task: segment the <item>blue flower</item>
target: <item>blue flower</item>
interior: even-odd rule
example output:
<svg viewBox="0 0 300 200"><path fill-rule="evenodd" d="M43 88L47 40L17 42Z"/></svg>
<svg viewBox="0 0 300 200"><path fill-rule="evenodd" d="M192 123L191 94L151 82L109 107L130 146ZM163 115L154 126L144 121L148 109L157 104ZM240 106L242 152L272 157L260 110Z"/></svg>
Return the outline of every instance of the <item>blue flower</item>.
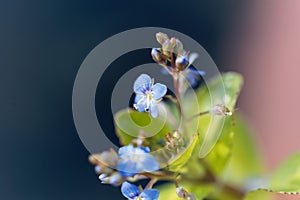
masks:
<svg viewBox="0 0 300 200"><path fill-rule="evenodd" d="M124 182L121 187L121 191L124 197L125 196L127 199L132 200L157 200L159 196L159 191L155 189L146 189L141 192L137 186L133 184L127 183L129 182Z"/></svg>
<svg viewBox="0 0 300 200"><path fill-rule="evenodd" d="M135 80L133 88L136 95L134 102L134 108L138 110L140 112L150 112L151 116L154 118L158 117L158 111L157 104L167 92L167 87L164 85L159 83L153 84L153 79L149 78L151 77L145 74L142 74Z"/></svg>
<svg viewBox="0 0 300 200"><path fill-rule="evenodd" d="M132 145L128 145L128 146L121 147L119 150L119 155L120 159L118 163L117 168L120 174L124 177L134 176L136 174L144 171L146 172L150 172L157 171L159 168L159 164L156 160L150 153L150 149L147 147L133 147Z"/></svg>

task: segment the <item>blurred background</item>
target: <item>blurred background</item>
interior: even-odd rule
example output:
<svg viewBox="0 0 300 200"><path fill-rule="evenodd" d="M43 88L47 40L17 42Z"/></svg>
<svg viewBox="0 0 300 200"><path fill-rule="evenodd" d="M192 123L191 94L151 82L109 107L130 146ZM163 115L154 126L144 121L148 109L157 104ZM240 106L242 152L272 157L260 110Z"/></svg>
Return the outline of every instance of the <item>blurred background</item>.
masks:
<svg viewBox="0 0 300 200"><path fill-rule="evenodd" d="M1 139L0 144L1 159L0 170L0 199L25 200L46 199L70 199L74 200L91 199L121 199L119 189L109 186L101 185L87 159L89 154L79 139L73 122L71 105L72 89L76 74L83 60L94 47L107 38L122 31L134 28L150 26L170 28L181 32L195 39L207 50L221 71L235 70L245 75L245 86L242 92L239 107L246 115L256 131L254 131L269 170L273 170L288 155L300 149L298 131L300 107L299 105L300 93L298 88L300 55L300 31L299 16L300 2L295 0L251 1L198 1L136 1L121 1L45 0L41 1L1 0L0 5L0 70L1 105L0 126ZM130 68L138 64L129 57L122 62L122 66ZM112 130L109 138L116 139ZM146 61L150 61L150 56L144 54ZM110 124L110 112L106 121ZM97 99L101 99L102 94L97 94Z"/></svg>

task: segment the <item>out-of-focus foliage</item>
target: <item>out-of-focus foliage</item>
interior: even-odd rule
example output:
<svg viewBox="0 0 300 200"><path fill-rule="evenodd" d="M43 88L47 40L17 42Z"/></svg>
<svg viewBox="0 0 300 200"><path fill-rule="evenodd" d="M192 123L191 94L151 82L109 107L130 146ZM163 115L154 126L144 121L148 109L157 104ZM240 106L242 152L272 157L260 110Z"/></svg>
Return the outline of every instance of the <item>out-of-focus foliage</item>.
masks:
<svg viewBox="0 0 300 200"><path fill-rule="evenodd" d="M270 183L271 183L270 188L274 191L291 193L300 192L300 153L297 153L291 157L278 168L272 176Z"/></svg>
<svg viewBox="0 0 300 200"><path fill-rule="evenodd" d="M259 183L260 179L264 180L264 170L263 163L252 137L250 129L242 116L234 112L236 102L243 83L243 78L237 73L229 72L231 73L225 73L208 81L205 85L196 90L187 91L182 98L182 108L186 123L179 128L186 130L186 137L190 138L188 143L184 146L184 150L176 154L169 153L167 148L166 133L171 133L178 128L174 122L178 121L180 114L175 104L171 102L164 105L168 112L174 113L173 118L167 118L166 122L162 116L155 118L151 118L148 113L143 113L128 109L118 112L115 116L115 121L117 133L122 145L128 145L135 139L139 137L145 138L146 145L155 151L153 155L159 160L165 170L177 174L180 186L185 188L185 190L194 194L197 199L201 199L210 198L224 200L239 200L243 198L246 200L266 200L270 198L272 192L289 193L300 192L300 154L295 155L281 166L270 178L265 180L265 183ZM168 183L156 188L160 190L160 195L159 199L180 199L175 192L177 187L172 183ZM209 111L217 103L223 103L234 115L222 116L214 115L210 113L194 117L199 113L203 111ZM166 157L160 157L159 154L166 154ZM223 100L219 101L222 96Z"/></svg>
<svg viewBox="0 0 300 200"><path fill-rule="evenodd" d="M162 147L162 143L161 143L164 139L166 133L173 131L173 128L160 117L156 118L151 118L148 113L140 112L130 109L120 110L115 116L116 131L122 145L127 145L131 143L133 139L135 139L141 136L147 138L148 146L153 150Z"/></svg>

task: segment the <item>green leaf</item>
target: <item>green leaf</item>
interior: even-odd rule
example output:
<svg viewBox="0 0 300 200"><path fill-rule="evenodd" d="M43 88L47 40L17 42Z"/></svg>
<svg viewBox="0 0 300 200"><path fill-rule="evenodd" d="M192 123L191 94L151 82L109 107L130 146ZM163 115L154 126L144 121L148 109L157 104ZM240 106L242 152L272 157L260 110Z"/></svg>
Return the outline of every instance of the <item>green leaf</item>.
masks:
<svg viewBox="0 0 300 200"><path fill-rule="evenodd" d="M196 128L200 135L200 138L196 150L188 164L187 171L194 173L200 176L204 174L202 169L200 174L195 171L194 165L198 166L201 165L199 158L202 158L204 162L214 175L218 176L223 170L230 156L233 142L234 134L232 117L214 116L207 114L201 116L187 124L188 129L193 129L191 132ZM193 91L189 91L186 95L183 104L184 112L188 118L200 112L209 111L215 103L212 102L220 103L217 99L224 99L225 106L229 108L231 112L234 112L234 107L243 82L241 75L234 73L226 73L219 77L215 77L207 83L207 86L203 86L194 93Z"/></svg>
<svg viewBox="0 0 300 200"><path fill-rule="evenodd" d="M282 192L277 192L272 190L264 189L256 189L258 190L254 190L247 193L243 199L244 200L266 200L275 199L273 198L274 196L276 200L278 196L278 199L290 199L290 198L287 197L296 197L291 199L298 199L300 198L300 194L296 193Z"/></svg>
<svg viewBox="0 0 300 200"><path fill-rule="evenodd" d="M271 192L266 190L262 190L258 189L259 190L255 190L250 192L245 196L244 200L269 200L271 198L272 194Z"/></svg>
<svg viewBox="0 0 300 200"><path fill-rule="evenodd" d="M190 185L185 183L186 184L179 185L189 192L191 192L196 196L197 200L201 200L208 196L214 189L213 185L207 184ZM183 200L176 195L176 189L174 184L164 184L156 188L160 191L160 193L159 200Z"/></svg>
<svg viewBox="0 0 300 200"><path fill-rule="evenodd" d="M167 124L164 119L164 116L160 116L157 118L152 118L148 113L135 111L136 110L127 109L119 111L115 116L114 115L116 131L122 145L126 145L130 144L132 140L138 138L138 136L142 136L146 138L149 146L151 150L155 150L163 146L163 142L164 140L165 134L173 130L170 125Z"/></svg>
<svg viewBox="0 0 300 200"><path fill-rule="evenodd" d="M233 72L229 72L213 78L206 83L206 85L197 90L196 93L192 90L188 91L183 100L183 108L185 115L189 118L195 115L200 112L210 111L213 105L220 104L224 105L232 112L234 112L235 105L243 83L243 79L241 75ZM220 136L225 121L225 117L207 114L199 117L188 124L186 124L191 130L190 132L197 130L200 134L202 142L199 151L199 157L204 158L211 150L217 142Z"/></svg>
<svg viewBox="0 0 300 200"><path fill-rule="evenodd" d="M181 154L177 155L176 156L174 159L172 159L167 167L167 170L175 172L178 172L182 170L182 168L190 158L192 154L196 144L197 144L199 136L197 135L199 134L195 134L191 140L188 146L187 147Z"/></svg>
<svg viewBox="0 0 300 200"><path fill-rule="evenodd" d="M242 86L243 84L243 80L242 76L236 73L230 72L231 73L226 73L221 76L223 77L218 77L212 80L208 85L208 92L212 99L207 103L210 107L218 103L224 104L231 112L234 112L236 102ZM211 116L211 123L209 127L206 132L206 134L202 146L199 153L199 157L202 158L206 156L209 153L216 143L222 131L224 120L221 116ZM199 101L203 100L200 97Z"/></svg>
<svg viewBox="0 0 300 200"><path fill-rule="evenodd" d="M292 156L286 161L276 170L271 179L271 190L278 192L286 192L291 193L300 192L300 152Z"/></svg>
<svg viewBox="0 0 300 200"><path fill-rule="evenodd" d="M231 117L227 117L227 118L224 125L220 138L214 147L204 159L203 157L203 161L207 167L208 168L210 169L211 173L212 173L217 177L222 173L223 173L224 168L228 162L232 153L234 134L232 127L232 121Z"/></svg>
<svg viewBox="0 0 300 200"><path fill-rule="evenodd" d="M244 187L247 181L257 177L259 177L263 174L264 170L262 159L256 147L253 136L251 135L251 131L243 117L239 114L234 116L234 124L233 129L235 133L233 140L233 147L231 156L227 165L226 166L225 170L222 175L223 180L237 187Z"/></svg>
<svg viewBox="0 0 300 200"><path fill-rule="evenodd" d="M176 192L176 188L174 184L164 184L155 188L158 189L160 191L159 200L165 200L169 199L176 200L183 200L177 196Z"/></svg>

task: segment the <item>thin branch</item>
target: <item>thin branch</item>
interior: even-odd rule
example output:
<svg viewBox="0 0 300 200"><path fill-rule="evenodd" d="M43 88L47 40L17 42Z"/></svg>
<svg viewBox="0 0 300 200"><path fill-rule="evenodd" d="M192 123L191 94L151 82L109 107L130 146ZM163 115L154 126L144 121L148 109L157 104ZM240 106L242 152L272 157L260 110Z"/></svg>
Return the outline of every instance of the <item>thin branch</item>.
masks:
<svg viewBox="0 0 300 200"><path fill-rule="evenodd" d="M188 123L189 122L196 118L210 113L210 111L203 111L205 112L201 112L194 115L188 119Z"/></svg>
<svg viewBox="0 0 300 200"><path fill-rule="evenodd" d="M158 179L156 178L152 178L148 183L145 188L146 189L151 189L155 183L156 183Z"/></svg>

